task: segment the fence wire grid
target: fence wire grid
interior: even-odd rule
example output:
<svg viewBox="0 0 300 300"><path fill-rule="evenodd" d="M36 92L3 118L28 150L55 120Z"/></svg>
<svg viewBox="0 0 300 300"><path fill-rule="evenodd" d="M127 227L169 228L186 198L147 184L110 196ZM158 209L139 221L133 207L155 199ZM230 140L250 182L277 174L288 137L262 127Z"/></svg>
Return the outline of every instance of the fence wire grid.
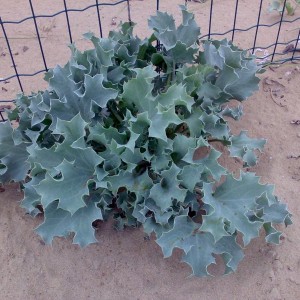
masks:
<svg viewBox="0 0 300 300"><path fill-rule="evenodd" d="M131 7L130 0L122 0L110 3L95 0L94 4L89 5L83 8L69 8L67 0L61 0L64 9L52 14L36 14L33 1L27 0L30 7L31 15L20 20L5 20L0 16L0 24L4 39L11 63L12 68L14 73L4 78L0 78L0 84L9 82L12 79L16 79L21 92L24 92L24 86L22 79L26 77L33 77L49 70L40 31L37 20L53 18L60 15L64 15L66 20L66 29L70 43L73 43L72 27L70 21L69 13L77 12L78 13L93 9L96 10L96 17L95 22L98 22L99 36L103 38L103 23L101 19L100 7L113 7L122 4L127 6L127 18L129 22L134 21L131 17ZM283 23L293 23L300 20L300 17L296 17L290 20L285 19L286 13L286 4L288 0L284 0L283 5L283 10L276 22L269 24L261 23L261 15L264 0L260 0L256 24L246 28L237 28L237 19L241 0L236 0L232 8L234 9L234 17L232 21L232 28L224 32L212 32L213 25L214 7L214 0L198 1L203 2L210 1L208 20L204 20L208 23L208 29L206 33L199 38L202 39L210 39L215 37L219 37L231 35L231 40L234 41L237 32L246 32L251 30L255 30L252 47L247 50L255 54L257 50L263 52L269 49L273 49L270 54L268 51L267 54L257 58L259 63L263 65L274 64L282 64L286 62L300 60L298 53L300 51L297 47L300 39L300 27L294 38L285 42L280 42L279 38ZM7 25L21 26L24 22L32 19L39 47L39 51L42 59L42 68L32 73L20 73L17 66L10 42L14 37L9 35L6 29ZM264 47L257 45L258 32L271 27L277 27L277 33L274 43ZM4 112L7 105L1 105L1 103L9 104L14 102L14 99L0 99L0 122L6 120ZM287 46L293 43L293 48L289 51L291 55L287 58L274 59L287 54L277 50L279 45ZM155 2L156 10L160 10L160 0L146 0ZM181 3L187 6L192 0L186 0ZM37 53L32 53L32 55L37 55Z"/></svg>

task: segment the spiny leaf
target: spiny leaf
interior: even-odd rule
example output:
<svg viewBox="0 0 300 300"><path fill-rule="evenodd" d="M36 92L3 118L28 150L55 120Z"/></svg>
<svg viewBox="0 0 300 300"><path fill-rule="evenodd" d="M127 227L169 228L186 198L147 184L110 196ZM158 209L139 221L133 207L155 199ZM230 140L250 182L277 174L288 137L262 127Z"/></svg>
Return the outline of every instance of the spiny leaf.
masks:
<svg viewBox="0 0 300 300"><path fill-rule="evenodd" d="M238 105L240 106L234 108L230 108L227 106L223 109L222 114L223 116L227 116L233 118L235 120L239 120L243 114L243 111L242 106Z"/></svg>
<svg viewBox="0 0 300 300"><path fill-rule="evenodd" d="M193 192L195 187L197 183L201 182L201 176L204 170L204 166L202 165L186 165L188 166L184 166L181 172L178 177L181 181L184 187L185 187L191 192Z"/></svg>
<svg viewBox="0 0 300 300"><path fill-rule="evenodd" d="M174 107L177 105L182 105L187 107L188 111L191 111L191 108L194 103L194 101L192 97L187 94L186 89L182 84L178 85L174 84L164 93L160 94L157 98L157 102L162 106L167 109Z"/></svg>
<svg viewBox="0 0 300 300"><path fill-rule="evenodd" d="M174 124L178 125L178 124L182 123L182 121L177 115L175 111L175 107L172 107L166 110L165 111L159 103L158 107L158 111L151 117L151 121L149 129L149 137L152 137L160 139L167 141L166 129L170 126L168 125Z"/></svg>
<svg viewBox="0 0 300 300"><path fill-rule="evenodd" d="M201 233L190 237L191 241L189 242L193 245L188 253L183 255L182 261L186 262L191 266L193 271L193 275L201 277L205 276L210 275L207 270L207 267L212 264L215 264L215 257L211 254L221 254L222 257L226 266L225 273L226 275L236 270L238 264L244 256L242 251L236 242L234 237L230 236L228 237L224 237L215 243L213 236L209 233Z"/></svg>
<svg viewBox="0 0 300 300"><path fill-rule="evenodd" d="M85 75L84 84L84 92L82 93L78 90L74 92L80 97L80 101L82 104L81 112L83 116L89 116L92 110L91 105L92 102L101 108L106 107L108 101L117 98L118 93L115 89L109 88L105 88L103 85L103 79L104 79L102 74L96 74L95 76Z"/></svg>
<svg viewBox="0 0 300 300"><path fill-rule="evenodd" d="M181 6L182 15L183 21L181 25L176 29L175 23L173 17L166 13L162 13L158 12L156 16L150 17L148 24L150 28L152 28L156 37L160 41L167 51L168 54L173 58L175 62L185 63L186 62L191 62L196 51L196 47L198 38L200 34L200 29L197 25L194 19L194 15L188 12L184 6Z"/></svg>
<svg viewBox="0 0 300 300"><path fill-rule="evenodd" d="M83 35L85 36L84 37L92 42L95 48L99 63L104 66L107 67L112 66L113 64L112 60L114 56L114 49L117 43L108 38L104 38L100 39L95 37L93 33L87 33Z"/></svg>
<svg viewBox="0 0 300 300"><path fill-rule="evenodd" d="M137 109L139 113L149 111L151 115L156 105L155 99L152 95L152 91L154 86L152 81L157 74L150 65L148 67L141 69L135 69L136 74L137 73L136 77L124 84L124 91L121 97L122 99L127 105L131 110Z"/></svg>
<svg viewBox="0 0 300 300"><path fill-rule="evenodd" d="M259 230L263 224L263 220L258 220L250 221L247 216L247 213L254 211L254 212L258 210L257 200L262 194L273 195L273 186L267 185L263 185L259 183L259 178L252 173L241 173L241 176L238 180L231 176L227 176L226 181L222 184L213 192L211 184L204 183L203 188L204 195L202 201L210 206L208 214L203 217L203 225L201 226L201 230L212 233L217 242L223 236L227 235L225 228L225 220L229 222L231 227L243 234L243 241L246 246L253 238L258 236ZM283 211L287 216L287 211Z"/></svg>
<svg viewBox="0 0 300 300"><path fill-rule="evenodd" d="M253 150L257 149L261 151L262 151L263 147L266 142L266 140L262 139L252 139L248 137L246 133L248 131L241 131L239 135L238 136L234 136L230 137L231 145L229 148L231 156L236 157L242 158L244 162L245 162L247 166L254 166L256 163L256 157Z"/></svg>
<svg viewBox="0 0 300 300"><path fill-rule="evenodd" d="M7 121L0 124L0 178L0 182L4 183L12 181L20 181L24 179L30 167L26 160L27 160L28 156L28 152L26 151L26 147L29 143L16 141L14 140L15 130L11 126L9 122Z"/></svg>
<svg viewBox="0 0 300 300"><path fill-rule="evenodd" d="M209 114L209 115L205 112L201 115L200 119L204 125L204 131L211 135L213 137L220 138L220 139L224 138L228 138L229 134L229 129L227 124L223 122L224 121L217 116L218 115L213 114Z"/></svg>
<svg viewBox="0 0 300 300"><path fill-rule="evenodd" d="M188 163L191 165L195 165L202 166L206 169L210 176L212 176L215 180L219 181L221 178L221 176L226 174L226 172L225 168L220 165L217 160L221 155L221 152L218 151L211 147L208 147L208 144L203 141L205 140L199 139L198 138L197 146L193 148L189 148L187 153L186 154L182 159L183 161ZM199 158L196 151L202 148L203 150L207 150L208 153L203 157Z"/></svg>
<svg viewBox="0 0 300 300"><path fill-rule="evenodd" d="M45 175L45 174L41 172L35 176L31 177L33 178L28 182L24 184L24 197L21 203L21 207L25 208L30 215L35 216L40 213L40 210L36 206L41 204L41 198L34 188L34 186L40 183L40 181L44 179Z"/></svg>
<svg viewBox="0 0 300 300"><path fill-rule="evenodd" d="M58 119L57 122L56 127L53 131L53 134L57 134L65 136L64 137L63 146L67 145L74 146L74 144L83 148L86 148L83 138L85 135L85 128L87 124L82 118L80 114L76 114L70 121L66 121Z"/></svg>
<svg viewBox="0 0 300 300"><path fill-rule="evenodd" d="M174 220L173 228L169 231L163 233L156 241L162 249L164 257L170 257L172 254L174 248L176 247L184 249L186 253L187 253L193 245L188 245L186 248L185 239L191 235L197 227L195 223L191 221L189 217L185 216L177 216Z"/></svg>
<svg viewBox="0 0 300 300"><path fill-rule="evenodd" d="M197 139L193 137L187 137L183 135L176 135L174 139L173 140L173 152L172 157L175 162L176 163L183 159L185 156L186 158L187 152L192 153L191 155L189 154L189 156L188 161L184 160L188 163L192 163L195 150L200 147L203 146L207 146L208 144L201 138Z"/></svg>
<svg viewBox="0 0 300 300"><path fill-rule="evenodd" d="M232 98L240 101L244 100L253 94L254 91L258 89L258 85L259 79L255 76L258 70L258 68L256 64L250 56L246 56L245 52L235 47L229 42L226 39L221 41L208 41L204 43L204 52L200 53L200 61L204 63L216 66L220 69L220 73L215 83L215 85L221 89L225 94L221 101L225 102Z"/></svg>
<svg viewBox="0 0 300 300"><path fill-rule="evenodd" d="M174 17L166 13L158 11L156 16L151 16L148 22L149 27L154 29L158 31L164 31L168 30L171 31L176 29Z"/></svg>
<svg viewBox="0 0 300 300"><path fill-rule="evenodd" d="M80 112L83 119L87 121L94 116L92 104L94 104L102 108L105 107L108 101L117 97L118 92L111 88L105 88L103 85L103 80L104 78L102 74L96 74L95 76L85 75L84 84L82 87L79 83L76 83L70 78L69 71L65 70L60 67L56 67L52 72L52 76L49 80L50 86L60 98L51 100L51 107L50 114L64 120L70 120L72 115L75 115Z"/></svg>
<svg viewBox="0 0 300 300"><path fill-rule="evenodd" d="M78 244L82 247L86 246L89 244L97 242L97 241L94 235L95 231L92 226L92 222L96 220L103 220L102 216L101 209L99 209L95 203L91 201L87 201L87 205L86 205L78 210L72 215L68 212L58 207L58 203L56 202L51 203L45 210L45 221L35 231L42 237L46 244L51 244L53 239L55 236L62 237L67 237L69 233L74 232L75 234L73 241L74 244Z"/></svg>
<svg viewBox="0 0 300 300"><path fill-rule="evenodd" d="M87 148L83 150L78 148L77 153L80 158L74 162L69 162L65 160L58 166L54 169L58 170L56 175L61 174L61 179L56 179L47 173L44 180L34 187L37 192L41 197L41 202L44 207L46 207L55 200L59 200L59 204L58 207L70 212L72 214L85 205L83 198L84 196L89 194L88 184L95 179L96 166L103 161L92 149Z"/></svg>
<svg viewBox="0 0 300 300"><path fill-rule="evenodd" d="M184 201L187 192L188 191L179 187L179 180L176 178L179 173L180 169L173 164L170 169L165 171L161 172L161 176L162 178L160 182L156 184L150 189L150 193L149 198L153 199L157 205L163 212L172 205L173 200L176 200L180 202Z"/></svg>
<svg viewBox="0 0 300 300"><path fill-rule="evenodd" d="M136 175L128 172L124 172L122 171L117 175L106 177L106 182L107 180L109 190L111 190L116 195L119 189L119 188L124 187L128 190L132 192L138 193L142 193L150 189L152 185L152 181L146 172L140 175Z"/></svg>

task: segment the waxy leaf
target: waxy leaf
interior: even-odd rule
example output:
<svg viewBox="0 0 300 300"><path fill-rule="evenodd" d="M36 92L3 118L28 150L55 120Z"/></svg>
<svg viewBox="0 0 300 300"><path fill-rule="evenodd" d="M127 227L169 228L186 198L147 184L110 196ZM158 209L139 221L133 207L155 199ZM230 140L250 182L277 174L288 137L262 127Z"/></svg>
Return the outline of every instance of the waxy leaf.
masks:
<svg viewBox="0 0 300 300"><path fill-rule="evenodd" d="M266 142L266 140L262 139L253 139L249 138L246 134L246 131L241 131L239 135L237 136L232 136L230 140L231 140L231 145L229 148L231 157L232 156L241 158L245 162L247 166L254 166L256 163L256 157L253 150L257 149L261 151L262 151L263 148Z"/></svg>
<svg viewBox="0 0 300 300"><path fill-rule="evenodd" d="M246 246L253 238L258 236L259 230L263 224L262 220L258 220L250 221L246 214L258 209L257 199L265 193L272 195L273 191L273 187L269 185L263 185L259 183L259 178L252 173L242 173L240 178L236 179L231 176L227 176L226 181L222 184L213 192L211 184L204 183L203 191L204 193L203 202L209 205L210 207L208 214L203 217L203 223L201 230L212 233L216 242L224 236L228 234L225 229L225 220L229 222L231 227L243 234L243 241Z"/></svg>
<svg viewBox="0 0 300 300"><path fill-rule="evenodd" d="M190 237L191 241L189 242L193 245L188 253L183 255L182 261L187 263L191 266L193 271L193 275L201 277L205 276L210 275L207 270L207 267L212 264L215 264L215 259L213 254L221 254L225 264L225 274L228 274L236 270L238 264L244 256L242 250L236 242L234 237L224 237L215 243L213 236L209 233L201 233Z"/></svg>
<svg viewBox="0 0 300 300"><path fill-rule="evenodd" d="M62 237L67 237L69 233L74 232L75 234L73 241L74 244L78 244L82 247L86 246L89 244L97 242L97 241L94 235L95 231L92 226L92 222L103 219L101 211L94 202L88 200L88 204L78 210L72 215L67 211L59 208L57 202L51 203L45 210L45 219L44 223L39 226L35 231L42 237L46 244L51 244L53 239L55 236Z"/></svg>
<svg viewBox="0 0 300 300"><path fill-rule="evenodd" d="M77 161L71 162L65 160L59 165L55 169L57 172L56 176L62 177L57 179L47 173L44 180L34 187L37 192L41 197L41 202L44 207L46 207L55 200L59 200L59 204L58 207L70 212L73 215L77 210L85 205L83 198L85 195L89 195L88 185L95 180L96 170L97 165L103 161L91 148L77 149Z"/></svg>
<svg viewBox="0 0 300 300"><path fill-rule="evenodd" d="M168 257L172 255L172 252L175 247L181 248L185 250L185 252L188 252L192 246L192 244L185 248L185 239L190 236L191 236L194 231L197 227L196 225L197 224L192 221L186 216L177 216L174 221L174 225L172 229L169 231L163 233L156 241L160 246L161 247L164 254L164 257Z"/></svg>
<svg viewBox="0 0 300 300"><path fill-rule="evenodd" d="M153 199L158 207L163 211L167 211L165 210L172 205L173 200L177 199L176 200L180 202L184 201L187 191L187 190L179 187L179 180L176 178L180 171L180 169L173 164L170 169L165 171L161 172L161 176L162 178L159 183L156 184L151 188L149 198Z"/></svg>
<svg viewBox="0 0 300 300"><path fill-rule="evenodd" d="M0 124L0 182L20 181L24 179L30 167L26 160L27 160L28 156L28 152L26 151L26 147L29 143L15 141L14 137L15 131L10 125L8 121Z"/></svg>

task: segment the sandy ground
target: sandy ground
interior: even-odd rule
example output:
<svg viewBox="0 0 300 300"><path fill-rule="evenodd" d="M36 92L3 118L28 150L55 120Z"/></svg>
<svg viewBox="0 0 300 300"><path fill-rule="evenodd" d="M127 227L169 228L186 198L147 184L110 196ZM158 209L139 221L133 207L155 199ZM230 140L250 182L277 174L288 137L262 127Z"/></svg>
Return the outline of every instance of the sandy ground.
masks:
<svg viewBox="0 0 300 300"><path fill-rule="evenodd" d="M159 246L153 240L145 241L142 230L127 229L121 233L112 229L112 224L102 224L97 231L97 239L101 242L83 249L71 244L71 239L56 239L52 246L46 246L32 230L42 221L41 217L32 220L19 206L19 202L22 198L22 193L16 184L6 186L5 191L0 193L0 299L39 299L44 300L53 299L74 300L89 299L221 299L271 299L285 300L300 299L300 209L298 204L300 192L300 158L295 158L300 155L300 125L292 124L292 120L300 120L300 69L297 64L286 64L278 68L276 66L260 76L262 80L259 92L244 104L245 115L240 122L233 124L233 131L238 132L242 129L247 129L250 136L267 138L268 142L255 170L262 177L262 181L276 184L276 194L289 206L293 216L294 225L285 229L280 246L267 245L263 238L257 239L248 246L245 252L246 256L235 274L224 277L218 276L206 279L188 278L190 271L189 267L179 262L180 252L176 251L172 258L163 259ZM6 25L9 36L14 38L10 40L20 72L34 72L42 68L42 63L32 21L25 21L22 26ZM50 66L65 62L68 57L67 43L68 39L64 15L59 15L56 19L38 20L47 61ZM96 12L87 12L70 16L75 41L81 47L87 47L80 35L89 30L98 32ZM214 0L216 9L213 21L213 31L224 31L232 26L234 5L235 1ZM24 0L9 1L0 0L0 15L5 20L17 20L30 15L29 3ZM146 35L145 27L147 15L155 11L156 1L137 1L130 1L132 8L132 19L138 23L137 34ZM238 27L245 28L256 22L259 1L240 1L238 20ZM127 15L126 5L118 7L101 8L101 15L105 34L110 26L112 18L116 17L116 21L125 20ZM204 32L207 27L209 2L203 4L197 3L189 4ZM62 8L62 1L45 1L33 1L37 13L50 14ZM13 73L2 36L0 36L0 52L7 54L0 57L0 77L6 77ZM11 80L8 84L0 84L0 99L12 99L19 90L15 80ZM22 81L26 92L45 88L40 75L34 78L27 78ZM259 44L266 45L273 41L277 30L273 29L259 32ZM251 47L254 31L236 35L236 42L244 47ZM298 34L295 30L299 24L290 24L282 28L281 41L293 38ZM161 7L178 14L176 4L183 1L161 1ZM261 19L270 24L278 19L278 15L268 14L265 5ZM69 0L69 7L82 7L95 1L79 1ZM223 267L215 267L214 272L218 275ZM24 46L28 47L28 51L23 51Z"/></svg>

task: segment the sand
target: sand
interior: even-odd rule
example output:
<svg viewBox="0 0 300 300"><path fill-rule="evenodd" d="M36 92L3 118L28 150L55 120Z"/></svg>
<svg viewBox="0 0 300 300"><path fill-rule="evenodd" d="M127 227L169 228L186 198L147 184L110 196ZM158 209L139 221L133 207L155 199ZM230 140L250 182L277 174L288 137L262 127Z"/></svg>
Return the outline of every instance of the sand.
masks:
<svg viewBox="0 0 300 300"><path fill-rule="evenodd" d="M300 120L300 65L288 63L280 67L274 67L261 75L260 90L244 103L245 114L240 122L231 122L235 133L243 129L248 130L251 137L264 137L268 140L264 153L260 155L259 165L253 169L262 177L262 181L276 184L276 193L288 206L293 215L294 225L280 228L284 231L280 246L266 244L263 237L254 240L245 251L245 256L236 273L223 277L218 275L222 270L222 265L212 269L217 277L209 278L189 278L190 270L188 266L180 262L180 251L176 251L171 258L164 260L160 249L153 239L145 241L142 229L130 229L120 232L114 230L111 223L103 224L98 228L96 236L100 243L81 249L71 243L71 239L55 239L52 246L46 246L38 235L34 234L34 228L42 222L42 217L32 218L18 206L23 194L16 184L5 185L5 191L0 192L0 299L36 299L40 300L57 299L113 299L263 299L300 299L300 211L299 207L300 183L300 154L300 125L292 124L294 120ZM32 21L25 21L22 26L6 25L9 36L14 37L11 42L17 65L21 72L34 72L43 66L38 54L38 46ZM39 27L43 35L43 44L49 66L65 62L68 56L66 45L68 42L64 16L60 15L54 20L39 20ZM81 48L87 47L81 36L86 30L97 31L96 12L85 11L79 19L79 14L71 16L70 20L74 33L74 39ZM29 4L24 0L9 1L0 0L0 15L7 20L19 19L30 14ZM146 18L155 10L155 1L137 1L130 1L132 8L132 17L139 25L137 32L145 35ZM240 1L238 24L242 27L255 23L258 1ZM230 27L232 16L229 12L225 15L221 12L227 7L233 10L235 1L214 0L217 10L214 21L215 30L224 29L223 21ZM117 22L126 17L126 7L101 10L104 25L109 25L115 15ZM209 1L203 4L197 3L188 4L205 31ZM7 55L0 57L0 78L14 74L1 36L0 50ZM52 13L63 7L60 1L40 1L34 4L38 13ZM6 84L0 83L0 99L12 99L19 89L14 79ZM34 78L26 78L23 82L26 92L45 88L41 75ZM253 39L252 33L236 35L237 43L244 47L250 47ZM176 1L161 1L163 9L176 12ZM290 24L282 29L282 40L293 32L297 24ZM82 7L94 1L69 1L69 7ZM279 15L269 15L264 8L262 18L272 23ZM272 41L271 33L260 33L260 43ZM223 161L229 167L233 167L231 162ZM27 51L23 51L24 46L29 47Z"/></svg>

